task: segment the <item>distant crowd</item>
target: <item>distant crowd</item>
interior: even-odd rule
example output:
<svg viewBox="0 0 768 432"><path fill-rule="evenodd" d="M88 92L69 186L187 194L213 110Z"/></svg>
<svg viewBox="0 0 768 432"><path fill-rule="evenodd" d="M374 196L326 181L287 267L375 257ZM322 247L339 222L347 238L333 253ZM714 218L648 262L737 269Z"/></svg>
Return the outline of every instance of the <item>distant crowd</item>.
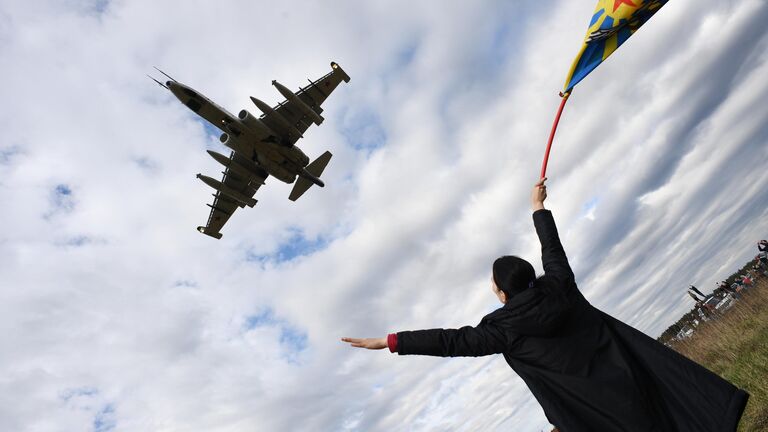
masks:
<svg viewBox="0 0 768 432"><path fill-rule="evenodd" d="M695 316L704 320L708 320L722 313L730 304L729 300L738 299L743 291L752 287L755 278L768 276L768 240L760 240L757 244L759 253L755 256L753 265L740 275L730 284L725 280L717 283L717 286L711 294L704 294L697 287L690 285L687 293L693 299L696 304L693 312Z"/></svg>

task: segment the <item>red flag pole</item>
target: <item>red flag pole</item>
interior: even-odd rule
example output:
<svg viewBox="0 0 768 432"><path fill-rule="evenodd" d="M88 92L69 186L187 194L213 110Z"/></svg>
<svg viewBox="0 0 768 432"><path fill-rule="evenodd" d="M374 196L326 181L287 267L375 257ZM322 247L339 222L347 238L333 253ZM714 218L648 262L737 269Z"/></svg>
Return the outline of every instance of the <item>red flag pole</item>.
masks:
<svg viewBox="0 0 768 432"><path fill-rule="evenodd" d="M570 91L565 93L560 93L562 99L553 124L551 131L546 149L542 166L540 178L544 178L546 174L547 165L551 148L556 130L559 123L560 118L565 105L570 95Z"/></svg>

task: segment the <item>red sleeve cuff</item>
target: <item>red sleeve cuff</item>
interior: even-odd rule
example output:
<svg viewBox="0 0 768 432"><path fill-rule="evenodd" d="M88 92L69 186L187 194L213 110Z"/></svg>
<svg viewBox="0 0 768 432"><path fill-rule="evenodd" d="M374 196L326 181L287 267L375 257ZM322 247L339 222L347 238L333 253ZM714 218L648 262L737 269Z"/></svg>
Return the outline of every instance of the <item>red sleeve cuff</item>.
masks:
<svg viewBox="0 0 768 432"><path fill-rule="evenodd" d="M388 347L390 351L390 352L394 353L397 352L397 333L393 333L388 335L387 340Z"/></svg>

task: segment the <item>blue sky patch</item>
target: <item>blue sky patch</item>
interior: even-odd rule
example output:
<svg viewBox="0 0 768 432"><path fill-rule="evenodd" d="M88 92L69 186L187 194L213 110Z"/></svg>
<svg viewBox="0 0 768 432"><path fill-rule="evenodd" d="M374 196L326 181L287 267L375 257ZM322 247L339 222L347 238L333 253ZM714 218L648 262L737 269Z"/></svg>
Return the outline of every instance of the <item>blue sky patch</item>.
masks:
<svg viewBox="0 0 768 432"><path fill-rule="evenodd" d="M106 432L112 430L116 427L116 422L115 409L113 404L106 404L98 411L94 417L93 424L93 432Z"/></svg>
<svg viewBox="0 0 768 432"><path fill-rule="evenodd" d="M54 244L59 247L68 248L76 248L95 245L104 245L108 243L105 239L97 237L93 237L86 235L81 234L67 237L57 240Z"/></svg>
<svg viewBox="0 0 768 432"><path fill-rule="evenodd" d="M297 352L304 351L307 347L307 342L308 338L306 333L298 330L298 329L288 326L281 326L280 344L292 351Z"/></svg>
<svg viewBox="0 0 768 432"><path fill-rule="evenodd" d="M372 108L368 107L364 107L358 110L347 111L343 117L342 124L339 130L344 137L347 144L359 151L369 152L384 145L387 139L387 135L378 113Z"/></svg>
<svg viewBox="0 0 768 432"><path fill-rule="evenodd" d="M14 157L20 153L20 148L14 146L10 146L12 147L0 148L0 165L6 165L11 164Z"/></svg>
<svg viewBox="0 0 768 432"><path fill-rule="evenodd" d="M385 86L388 86L390 82L396 82L405 73L407 69L415 60L418 54L421 42L421 36L417 34L413 34L391 53L392 57L385 69L381 71L378 77L382 80Z"/></svg>
<svg viewBox="0 0 768 432"><path fill-rule="evenodd" d="M325 247L328 243L326 239L321 236L313 240L307 239L301 230L296 230L288 241L280 245L276 254L278 262L289 261L297 257L309 255Z"/></svg>
<svg viewBox="0 0 768 432"><path fill-rule="evenodd" d="M250 316L246 318L245 326L247 330L250 330L258 327L276 325L277 321L271 308L266 308L259 313L255 315Z"/></svg>
<svg viewBox="0 0 768 432"><path fill-rule="evenodd" d="M60 397L63 401L68 402L73 398L82 397L90 397L94 396L98 394L98 389L91 387L86 386L82 387L74 388L67 389L60 393Z"/></svg>
<svg viewBox="0 0 768 432"><path fill-rule="evenodd" d="M504 65L507 59L512 53L517 52L516 50L510 49L510 45L518 40L514 37L518 35L513 31L517 29L512 23L507 23L499 26L495 31L490 44L487 48L486 55L486 61L497 71Z"/></svg>
<svg viewBox="0 0 768 432"><path fill-rule="evenodd" d="M110 4L110 0L94 0L91 9L94 12L98 15L100 15L104 14L107 10Z"/></svg>
<svg viewBox="0 0 768 432"><path fill-rule="evenodd" d="M107 9L109 5L109 0L96 0L93 9L99 14L103 14Z"/></svg>
<svg viewBox="0 0 768 432"><path fill-rule="evenodd" d="M93 432L107 432L113 430L116 426L115 407L113 403L108 403L98 402L102 398L98 388L87 386L67 389L60 393L59 398L73 409L91 411L95 411L92 424L93 428Z"/></svg>
<svg viewBox="0 0 768 432"><path fill-rule="evenodd" d="M307 333L301 330L287 321L283 319L276 317L272 308L268 307L256 314L246 317L244 326L246 331L261 327L277 327L280 332L279 343L284 350L284 358L291 363L296 362L298 354L306 350L308 346L308 340Z"/></svg>
<svg viewBox="0 0 768 432"><path fill-rule="evenodd" d="M221 130L215 127L208 122L200 118L195 118L203 127L207 136L210 136L216 138L216 141L221 136L222 132Z"/></svg>
<svg viewBox="0 0 768 432"><path fill-rule="evenodd" d="M61 244L61 246L70 247L81 247L93 243L93 239L89 237L84 235L77 236L71 237L65 240Z"/></svg>
<svg viewBox="0 0 768 432"><path fill-rule="evenodd" d="M75 206L74 196L71 187L65 184L58 184L50 191L50 198L51 210L44 215L44 218L48 219L58 213L67 213L72 211Z"/></svg>
<svg viewBox="0 0 768 432"><path fill-rule="evenodd" d="M581 210L580 217L586 217L592 219L594 218L594 211L600 202L602 200L598 197L594 197L583 205Z"/></svg>
<svg viewBox="0 0 768 432"><path fill-rule="evenodd" d="M174 287L181 287L194 288L198 286L197 282L193 280L185 279L181 280L178 280L174 282Z"/></svg>
<svg viewBox="0 0 768 432"><path fill-rule="evenodd" d="M395 69L401 69L411 64L415 58L418 51L420 41L417 38L404 45L397 53L396 56L396 62Z"/></svg>
<svg viewBox="0 0 768 432"><path fill-rule="evenodd" d="M252 262L258 262L262 263L271 262L281 263L288 262L298 257L307 256L325 248L331 242L327 237L319 236L314 239L309 239L304 236L303 230L296 228L289 229L291 234L287 241L280 243L276 251L273 253L265 255L257 255L250 252L246 254L246 260Z"/></svg>
<svg viewBox="0 0 768 432"><path fill-rule="evenodd" d="M157 162L146 156L139 157L133 158L133 162L143 171L150 174L155 174L160 170L160 166Z"/></svg>
<svg viewBox="0 0 768 432"><path fill-rule="evenodd" d="M67 185L63 184L58 184L54 189L55 194L58 196L68 196L72 194L72 190Z"/></svg>

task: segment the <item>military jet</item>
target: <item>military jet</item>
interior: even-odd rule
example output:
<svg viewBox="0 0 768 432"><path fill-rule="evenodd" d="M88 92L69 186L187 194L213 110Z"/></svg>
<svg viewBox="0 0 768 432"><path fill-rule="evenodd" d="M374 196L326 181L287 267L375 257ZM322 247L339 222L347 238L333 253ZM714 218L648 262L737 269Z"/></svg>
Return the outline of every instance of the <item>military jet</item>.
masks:
<svg viewBox="0 0 768 432"><path fill-rule="evenodd" d="M349 82L350 78L337 63L331 62L331 72L300 89L295 93L275 80L271 82L286 99L274 108L254 97L249 98L263 114L258 118L243 108L236 117L190 87L177 81L161 70L155 68L168 79L164 84L150 76L157 83L167 89L191 110L222 131L220 142L233 151L228 156L209 150L210 156L225 167L221 181L202 174L196 174L199 179L215 190L213 203L208 205L211 209L207 224L197 228L199 232L217 239L222 237L220 230L237 208L252 207L257 203L253 196L269 175L289 184L296 182L288 198L294 202L314 184L324 188L324 182L319 178L333 155L327 151L310 163L309 158L295 144L303 135L312 123L319 125L323 122L321 105L341 81Z"/></svg>

